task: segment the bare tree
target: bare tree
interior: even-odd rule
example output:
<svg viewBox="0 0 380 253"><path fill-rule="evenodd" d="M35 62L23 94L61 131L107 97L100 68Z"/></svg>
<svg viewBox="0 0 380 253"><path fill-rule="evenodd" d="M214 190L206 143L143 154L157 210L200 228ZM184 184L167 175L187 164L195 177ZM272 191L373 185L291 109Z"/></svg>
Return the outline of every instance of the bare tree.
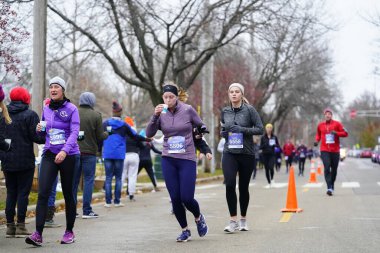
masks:
<svg viewBox="0 0 380 253"><path fill-rule="evenodd" d="M115 73L125 82L144 89L148 91L154 104L160 103L161 84L168 78L174 80L186 89L192 85L203 67L217 50L233 41L240 35L247 32L252 26L259 27L271 20L282 7L290 1L269 0L222 0L216 1L205 10L203 2L199 0L192 0L182 1L176 6L168 6L162 1L131 1L102 0L87 2L89 12L86 17L81 17L81 21L72 19L63 13L59 7L49 4L49 8L60 17L89 39L97 49L93 52L101 53L111 65ZM202 39L202 28L206 25L212 28L212 40L206 44ZM120 59L127 61L132 72L131 74L120 66ZM135 40L138 46L133 50L128 49L128 40ZM102 25L97 27L96 24L89 28L82 25L90 20ZM186 56L191 48L191 57ZM249 19L253 13L255 20ZM104 15L95 16L100 13Z"/></svg>

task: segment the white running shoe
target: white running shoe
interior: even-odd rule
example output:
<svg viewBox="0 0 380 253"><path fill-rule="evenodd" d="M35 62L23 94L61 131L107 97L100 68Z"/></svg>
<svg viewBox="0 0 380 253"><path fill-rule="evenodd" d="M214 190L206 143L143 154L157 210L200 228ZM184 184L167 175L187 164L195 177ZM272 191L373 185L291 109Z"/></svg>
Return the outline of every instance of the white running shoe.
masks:
<svg viewBox="0 0 380 253"><path fill-rule="evenodd" d="M243 231L249 231L249 230L246 219L241 219L240 222L240 229L238 230Z"/></svg>
<svg viewBox="0 0 380 253"><path fill-rule="evenodd" d="M224 232L229 233L234 233L234 232L239 230L239 225L237 221L231 220L230 221L229 225L228 225L224 228Z"/></svg>
<svg viewBox="0 0 380 253"><path fill-rule="evenodd" d="M108 203L104 204L104 207L109 208L113 207L112 206L112 204L106 204Z"/></svg>
<svg viewBox="0 0 380 253"><path fill-rule="evenodd" d="M115 207L122 207L126 206L122 203L117 203L119 204L114 204Z"/></svg>

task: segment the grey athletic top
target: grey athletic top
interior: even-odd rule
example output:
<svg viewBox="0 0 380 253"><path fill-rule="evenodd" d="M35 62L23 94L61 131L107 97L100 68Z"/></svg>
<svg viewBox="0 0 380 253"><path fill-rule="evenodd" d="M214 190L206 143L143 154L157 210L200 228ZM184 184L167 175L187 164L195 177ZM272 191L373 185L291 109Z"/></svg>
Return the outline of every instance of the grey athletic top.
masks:
<svg viewBox="0 0 380 253"><path fill-rule="evenodd" d="M223 153L255 155L253 139L253 135L262 135L264 131L263 125L259 115L255 108L248 104L244 104L239 108L233 108L229 106L223 108L221 114L222 135L226 140L224 147Z"/></svg>

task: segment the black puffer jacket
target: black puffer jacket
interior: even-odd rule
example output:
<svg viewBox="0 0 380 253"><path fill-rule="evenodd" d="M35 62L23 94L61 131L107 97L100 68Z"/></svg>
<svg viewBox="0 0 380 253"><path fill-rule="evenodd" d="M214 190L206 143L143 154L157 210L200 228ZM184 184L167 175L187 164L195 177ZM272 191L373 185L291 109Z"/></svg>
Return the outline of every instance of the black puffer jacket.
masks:
<svg viewBox="0 0 380 253"><path fill-rule="evenodd" d="M270 139L267 134L265 134L261 137L260 148L260 149L264 155L275 155L275 147L279 147L280 146L277 136L273 135L272 134Z"/></svg>
<svg viewBox="0 0 380 253"><path fill-rule="evenodd" d="M2 170L7 171L17 171L31 169L35 169L35 157L33 147L33 143L44 144L45 142L45 138L36 134L36 126L39 122L39 118L36 112L29 110L29 106L21 102L11 102L8 106L9 113L13 123L9 125L5 125L5 139L11 139L11 150L5 153L3 151L1 156L2 166Z"/></svg>

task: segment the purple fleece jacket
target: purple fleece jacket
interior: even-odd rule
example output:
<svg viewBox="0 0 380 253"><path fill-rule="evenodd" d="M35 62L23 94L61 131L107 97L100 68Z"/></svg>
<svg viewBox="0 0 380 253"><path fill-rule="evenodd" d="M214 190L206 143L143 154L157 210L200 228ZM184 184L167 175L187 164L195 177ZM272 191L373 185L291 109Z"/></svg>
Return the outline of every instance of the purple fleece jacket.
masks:
<svg viewBox="0 0 380 253"><path fill-rule="evenodd" d="M52 110L46 105L43 110L42 120L47 121L46 130L45 132L41 132L40 134L46 134L46 140L45 144L44 151L50 150L52 153L57 154L61 151L65 151L69 155L73 155L80 154L79 147L77 143L78 133L79 135L80 124L79 113L77 107L73 104L66 101L60 109L56 110ZM65 134L65 144L60 144L54 145L50 143L50 137L48 133L52 128L57 129L64 130Z"/></svg>
<svg viewBox="0 0 380 253"><path fill-rule="evenodd" d="M164 114L162 112L160 116L153 115L147 127L146 132L147 137L153 137L159 129L163 132L164 138L162 157L163 156L196 161L196 155L193 139L193 128L197 126L204 125L197 113L192 106L178 101L177 105L175 109L174 113L169 111ZM168 153L168 141L169 137L173 137L175 136L180 136L185 137L185 153L180 153L172 154Z"/></svg>

